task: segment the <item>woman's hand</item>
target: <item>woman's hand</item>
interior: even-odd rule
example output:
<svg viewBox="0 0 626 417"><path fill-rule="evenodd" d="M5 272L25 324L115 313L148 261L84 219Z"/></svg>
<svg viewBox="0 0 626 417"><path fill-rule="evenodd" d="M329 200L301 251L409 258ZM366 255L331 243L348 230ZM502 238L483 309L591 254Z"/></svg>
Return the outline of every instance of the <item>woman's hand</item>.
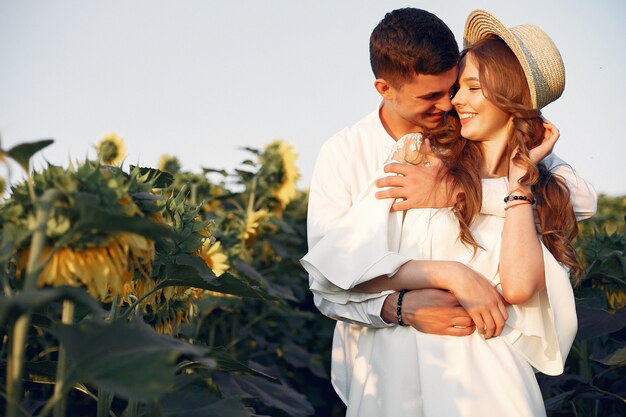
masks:
<svg viewBox="0 0 626 417"><path fill-rule="evenodd" d="M537 164L550 154L551 154L557 141L560 137L560 133L556 126L546 119L544 117L544 137L541 144L529 150L529 157L534 164ZM514 162L514 158L517 154L518 150L516 147L511 156L509 166L509 187L510 191L516 190L519 186L518 180L526 174L526 170Z"/></svg>
<svg viewBox="0 0 626 417"><path fill-rule="evenodd" d="M508 318L505 301L498 291L493 287L489 281L469 267L459 262L453 261L431 260L412 260L402 265L392 277L382 276L369 280L354 287L357 291L375 293L387 290L399 291L403 289L415 290L420 289L437 289L449 291L453 294L475 324L475 328L486 338L500 335ZM418 328L418 323L412 321L408 324ZM456 323L465 326L468 324Z"/></svg>
<svg viewBox="0 0 626 417"><path fill-rule="evenodd" d="M506 303L502 296L488 280L470 268L460 263L456 263L461 270L456 276L463 275L463 279L454 279L451 283L451 291L456 297L461 305L467 312L472 319L478 332L482 334L485 339L500 335L508 318L508 313L506 309Z"/></svg>
<svg viewBox="0 0 626 417"><path fill-rule="evenodd" d="M544 137L542 143L536 147L529 150L529 156L533 163L537 164L540 162L552 152L556 143L560 136L560 132L556 126L546 119L544 117L544 121L543 125L545 129L544 133Z"/></svg>

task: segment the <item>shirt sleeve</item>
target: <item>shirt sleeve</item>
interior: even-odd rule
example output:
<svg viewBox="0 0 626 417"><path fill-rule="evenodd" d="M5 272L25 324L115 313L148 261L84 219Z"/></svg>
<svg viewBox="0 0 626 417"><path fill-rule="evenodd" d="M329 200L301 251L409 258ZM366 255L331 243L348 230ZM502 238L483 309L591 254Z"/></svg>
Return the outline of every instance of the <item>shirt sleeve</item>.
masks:
<svg viewBox="0 0 626 417"><path fill-rule="evenodd" d="M379 328L393 326L394 324L387 323L381 318L380 314L384 302L387 296L394 291L385 291L378 296L364 301L356 302L349 301L344 304L336 303L325 299L318 294L314 294L314 300L315 304L322 314L330 318L363 326Z"/></svg>
<svg viewBox="0 0 626 417"><path fill-rule="evenodd" d="M307 219L307 233L309 249L313 248L326 234L340 223L350 210L352 203L352 190L350 186L350 175L349 158L355 158L355 155L346 155L341 148L339 142L343 133L339 133L324 144L321 149L316 161L310 186ZM349 301L341 303L324 298L318 294L314 294L314 303L321 313L333 319L344 321L369 327L384 327L393 325L385 322L380 315L385 298L394 291L387 291L379 294L371 294L365 299L357 301Z"/></svg>
<svg viewBox="0 0 626 417"><path fill-rule="evenodd" d="M591 217L597 212L597 193L592 185L579 176L571 166L554 154L549 154L542 162L552 173L561 177L565 182L570 192L570 197L577 220L583 220Z"/></svg>
<svg viewBox="0 0 626 417"><path fill-rule="evenodd" d="M597 194L592 185L579 176L573 168L553 153L541 161L552 174L557 175L563 179L570 192L570 197L577 220L582 220L590 218L596 213L597 207ZM508 194L508 182L504 179L501 178L497 179L483 179L482 183L483 189L483 199L481 213L502 216L504 208L503 197Z"/></svg>

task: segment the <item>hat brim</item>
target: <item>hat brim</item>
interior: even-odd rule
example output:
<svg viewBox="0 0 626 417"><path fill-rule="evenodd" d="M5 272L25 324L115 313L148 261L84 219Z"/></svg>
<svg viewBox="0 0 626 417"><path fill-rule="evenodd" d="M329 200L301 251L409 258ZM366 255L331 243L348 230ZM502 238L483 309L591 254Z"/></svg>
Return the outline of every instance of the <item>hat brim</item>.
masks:
<svg viewBox="0 0 626 417"><path fill-rule="evenodd" d="M516 56L526 76L530 91L532 102L534 107L539 107L537 100L537 95L535 89L531 87L536 85L535 76L529 63L528 58L522 49L518 40L511 30L506 27L502 22L489 12L480 9L472 12L467 18L464 31L464 48L467 48L478 41L492 35L498 36L505 42Z"/></svg>

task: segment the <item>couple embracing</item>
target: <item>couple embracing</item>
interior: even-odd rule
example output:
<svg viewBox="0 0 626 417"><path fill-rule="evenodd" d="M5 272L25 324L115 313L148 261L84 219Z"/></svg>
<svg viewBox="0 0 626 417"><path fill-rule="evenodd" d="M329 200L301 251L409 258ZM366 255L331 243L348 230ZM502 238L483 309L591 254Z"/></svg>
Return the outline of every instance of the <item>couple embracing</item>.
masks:
<svg viewBox="0 0 626 417"><path fill-rule="evenodd" d="M370 40L370 58L381 105L352 127L342 130L324 144L317 159L309 195L308 229L309 251L301 262L308 272L315 302L322 313L337 320L332 349L332 383L347 407L347 416L372 417L541 416L546 414L534 372L560 374L577 330L576 314L570 279L581 271L572 243L577 220L592 216L596 208L596 191L552 152L560 133L541 117L541 108L560 97L564 87L564 69L560 54L548 35L535 25L520 25L509 29L490 13L477 9L467 18L464 35L464 51L460 53L451 30L437 17L424 10L409 8L389 12L373 31Z"/></svg>

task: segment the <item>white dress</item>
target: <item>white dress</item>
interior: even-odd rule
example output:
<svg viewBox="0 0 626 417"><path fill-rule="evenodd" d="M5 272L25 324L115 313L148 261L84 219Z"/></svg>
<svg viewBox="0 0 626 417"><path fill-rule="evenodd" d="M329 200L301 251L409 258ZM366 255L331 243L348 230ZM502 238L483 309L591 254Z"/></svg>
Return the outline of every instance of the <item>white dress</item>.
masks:
<svg viewBox="0 0 626 417"><path fill-rule="evenodd" d="M338 394L347 405L348 417L526 417L545 416L543 401L534 374L535 370L552 375L560 374L577 329L574 299L567 272L544 247L546 288L527 303L508 307L509 318L501 336L485 340L476 333L465 337L458 337L424 334L410 327L367 328L342 322L337 323L332 350L332 382ZM458 239L458 223L450 208L434 209L412 209L404 213L389 213L391 201L377 199L372 195L376 191L373 182L342 223L320 241L301 261L310 274L311 290L336 303L365 300L379 294L366 294L348 291L357 284L384 274L392 274L408 260L454 260L468 265L498 286L498 263L504 216L503 209L484 210L494 214L481 214L471 227L473 236L482 247L476 255ZM484 193L488 193L495 183L504 179L483 180Z"/></svg>

